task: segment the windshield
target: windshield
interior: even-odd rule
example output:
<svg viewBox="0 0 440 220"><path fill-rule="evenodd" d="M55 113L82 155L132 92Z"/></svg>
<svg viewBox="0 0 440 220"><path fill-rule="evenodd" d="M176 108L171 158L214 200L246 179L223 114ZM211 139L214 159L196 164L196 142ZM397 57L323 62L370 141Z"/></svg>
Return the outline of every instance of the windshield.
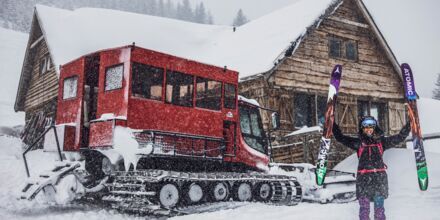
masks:
<svg viewBox="0 0 440 220"><path fill-rule="evenodd" d="M240 122L242 135L245 141L248 145L254 149L263 153L266 153L265 143L266 141L262 126L260 115L258 109L246 106L240 106Z"/></svg>

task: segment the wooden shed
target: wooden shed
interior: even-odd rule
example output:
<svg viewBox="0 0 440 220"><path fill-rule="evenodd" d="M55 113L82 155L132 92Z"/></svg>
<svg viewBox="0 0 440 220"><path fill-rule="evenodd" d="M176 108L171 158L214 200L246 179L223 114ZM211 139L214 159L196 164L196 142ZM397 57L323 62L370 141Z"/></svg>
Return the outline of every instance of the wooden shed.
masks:
<svg viewBox="0 0 440 220"><path fill-rule="evenodd" d="M405 122L405 113L402 83L399 65L391 50L364 4L359 0L335 1L324 14L317 18L315 23L307 27L307 31L292 42L291 46L279 60L270 71L259 75L242 78L239 89L242 95L255 99L263 105L280 111L282 128L278 133L278 146L274 147L274 155L275 161L284 162L305 162L314 163L318 152L320 133L318 129L306 132L300 132L296 135L284 136L302 128L322 125L326 106L329 78L334 65L341 64L343 68L342 78L335 116L335 120L347 134L356 134L358 130L358 121L360 116L371 115L377 119L382 129L388 134L393 134L399 131ZM335 143L330 152L330 166L340 161L353 152ZM268 123L268 118L265 114L265 122Z"/></svg>

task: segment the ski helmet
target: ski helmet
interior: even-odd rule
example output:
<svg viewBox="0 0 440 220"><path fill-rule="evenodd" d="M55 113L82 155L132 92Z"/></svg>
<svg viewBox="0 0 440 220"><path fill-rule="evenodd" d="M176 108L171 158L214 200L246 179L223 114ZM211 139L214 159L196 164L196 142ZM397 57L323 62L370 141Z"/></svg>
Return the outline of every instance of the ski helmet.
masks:
<svg viewBox="0 0 440 220"><path fill-rule="evenodd" d="M376 119L372 116L363 116L360 121L361 123L360 122L360 127L361 129L366 128L376 128L377 124L377 123Z"/></svg>

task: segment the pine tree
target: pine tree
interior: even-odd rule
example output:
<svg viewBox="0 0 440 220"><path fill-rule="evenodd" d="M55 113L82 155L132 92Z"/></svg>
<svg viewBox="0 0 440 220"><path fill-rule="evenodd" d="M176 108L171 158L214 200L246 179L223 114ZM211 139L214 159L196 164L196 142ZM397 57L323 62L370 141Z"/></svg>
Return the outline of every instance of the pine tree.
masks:
<svg viewBox="0 0 440 220"><path fill-rule="evenodd" d="M437 79L436 84L435 82L436 87L433 92L433 98L439 100L440 100L440 74L439 72Z"/></svg>
<svg viewBox="0 0 440 220"><path fill-rule="evenodd" d="M171 0L167 0L166 5L165 3L164 15L165 17L174 18L176 17L176 10L173 3L172 4Z"/></svg>
<svg viewBox="0 0 440 220"><path fill-rule="evenodd" d="M206 13L206 12L203 2L202 2L196 7L195 12L195 16L194 21L198 23L202 23L202 24L206 23L207 18Z"/></svg>
<svg viewBox="0 0 440 220"><path fill-rule="evenodd" d="M242 10L243 9L239 9L235 18L233 21L233 26L240 26L248 22L248 20L246 16L244 14Z"/></svg>
<svg viewBox="0 0 440 220"><path fill-rule="evenodd" d="M207 18L207 22L205 23L210 24L214 24L214 20L212 15L210 11L208 9Z"/></svg>
<svg viewBox="0 0 440 220"><path fill-rule="evenodd" d="M176 18L187 21L192 21L194 20L194 16L192 10L189 0L183 0L183 4L178 3L177 15L178 17Z"/></svg>
<svg viewBox="0 0 440 220"><path fill-rule="evenodd" d="M163 0L159 0L158 5L158 10L156 14L159 16L164 17L165 15L165 6Z"/></svg>

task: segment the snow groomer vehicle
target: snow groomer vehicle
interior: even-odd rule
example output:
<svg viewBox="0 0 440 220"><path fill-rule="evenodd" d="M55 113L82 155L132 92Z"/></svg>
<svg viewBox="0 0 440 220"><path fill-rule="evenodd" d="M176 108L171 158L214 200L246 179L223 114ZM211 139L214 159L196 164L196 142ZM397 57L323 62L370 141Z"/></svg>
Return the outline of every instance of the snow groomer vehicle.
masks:
<svg viewBox="0 0 440 220"><path fill-rule="evenodd" d="M21 191L21 199L32 199L41 193L55 200L70 200L86 197L109 203L113 208L137 212L171 211L202 204L215 204L226 201L254 201L293 206L302 200L302 187L294 176L268 174L269 154L269 142L260 117L261 108L257 102L238 96L238 73L229 69L208 65L138 47L133 45L103 50L83 56L62 66L60 72L56 122L44 134L44 151L58 152L60 160L54 169L38 176L30 178ZM27 150L24 154L27 171L33 167L26 159ZM273 114L273 125L277 124L278 115Z"/></svg>

